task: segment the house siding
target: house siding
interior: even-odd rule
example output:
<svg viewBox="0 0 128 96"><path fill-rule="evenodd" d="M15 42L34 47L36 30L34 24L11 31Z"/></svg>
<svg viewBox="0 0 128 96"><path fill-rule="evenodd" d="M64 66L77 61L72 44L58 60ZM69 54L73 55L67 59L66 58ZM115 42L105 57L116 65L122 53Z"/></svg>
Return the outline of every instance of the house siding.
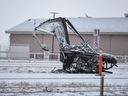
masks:
<svg viewBox="0 0 128 96"><path fill-rule="evenodd" d="M100 46L103 50L103 52L112 53L110 54L119 55L128 55L128 35L103 35L103 33L100 37ZM25 44L30 46L30 52L42 52L42 50L39 45L36 41L31 34L11 34L10 37L10 44ZM39 34L37 35L39 39L42 43L47 45L49 49L50 53L52 49L52 35L46 34ZM77 34L71 34L69 35L70 41L70 43L73 45L80 45L80 41L82 41L75 35ZM82 37L86 40L90 39L89 40L88 44L89 43L92 47L93 45L93 35L91 34L82 34ZM55 37L54 42L54 53L58 53L59 51L59 46L57 41Z"/></svg>

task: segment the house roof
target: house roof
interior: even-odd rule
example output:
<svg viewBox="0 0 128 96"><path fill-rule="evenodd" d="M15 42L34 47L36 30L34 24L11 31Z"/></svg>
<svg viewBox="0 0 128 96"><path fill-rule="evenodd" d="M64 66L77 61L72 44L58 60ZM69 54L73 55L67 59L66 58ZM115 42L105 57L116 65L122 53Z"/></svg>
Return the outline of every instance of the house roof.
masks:
<svg viewBox="0 0 128 96"><path fill-rule="evenodd" d="M81 17L77 18L68 18L70 21L78 31L79 32L84 32L88 33L90 32L94 32L94 29L101 29L99 30L103 33L111 34L112 33L119 34L117 33L122 34L124 34L122 33L128 34L128 18L123 18L125 17L119 18L88 18ZM28 34L34 31L34 28L38 26L41 23L47 19L30 19L6 31L6 33L11 33L22 34L20 33Z"/></svg>

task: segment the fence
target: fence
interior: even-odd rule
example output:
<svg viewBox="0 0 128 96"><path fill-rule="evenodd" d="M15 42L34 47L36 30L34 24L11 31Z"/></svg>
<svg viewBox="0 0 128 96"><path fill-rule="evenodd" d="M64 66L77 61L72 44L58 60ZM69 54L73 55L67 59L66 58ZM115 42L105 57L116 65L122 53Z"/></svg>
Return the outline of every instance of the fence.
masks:
<svg viewBox="0 0 128 96"><path fill-rule="evenodd" d="M29 47L29 45L12 45L10 46L4 46L4 47L3 49L0 45L0 60L4 59L5 60L30 60L28 61L32 60L36 61L37 60L59 60L60 58L60 54L58 53L54 53L46 52L44 51L43 53L35 52L30 52ZM118 62L119 63L127 63L128 61L128 56L126 56L116 55Z"/></svg>
<svg viewBox="0 0 128 96"><path fill-rule="evenodd" d="M9 46L5 45L3 45L1 46L0 44L0 59L7 59L8 55L7 57L8 53L7 54L8 50Z"/></svg>
<svg viewBox="0 0 128 96"><path fill-rule="evenodd" d="M30 59L33 60L59 60L60 56L59 53L51 53L47 52L41 53L30 52Z"/></svg>
<svg viewBox="0 0 128 96"><path fill-rule="evenodd" d="M50 52L46 53L48 52L41 53L37 52L30 52L24 53L26 52L20 52L22 53L18 52L16 53L15 51L15 53L7 51L0 51L0 59L3 60L1 59L8 60L22 60L20 59L25 60L59 60L60 56L60 54L58 53L48 53ZM128 63L128 56L126 56L116 55L118 62L119 63ZM11 54L12 53L14 54ZM17 54L19 55L16 55Z"/></svg>
<svg viewBox="0 0 128 96"><path fill-rule="evenodd" d="M5 60L30 60L28 61L33 60L35 61L36 60L59 60L59 53L51 53L44 51L43 53L35 52L30 52L30 50L29 45L22 44L18 44L18 45L2 46L0 46L0 60L4 59Z"/></svg>
<svg viewBox="0 0 128 96"><path fill-rule="evenodd" d="M116 57L119 63L128 63L128 56L124 56L118 55Z"/></svg>
<svg viewBox="0 0 128 96"><path fill-rule="evenodd" d="M25 60L29 60L30 56L29 55L29 45L11 45L10 47L9 45L8 56L7 54L8 58L9 59L11 60L12 59L16 60L15 59Z"/></svg>
<svg viewBox="0 0 128 96"><path fill-rule="evenodd" d="M4 51L0 51L0 60L9 60L7 61L14 60L30 60L28 61L35 60L33 61L40 60L57 60L58 61L60 57L59 53L48 53L50 52L46 53L45 52L43 53L31 52L27 53L23 52L19 53L21 52L16 52L12 53L14 52ZM2 55L3 54L5 55Z"/></svg>

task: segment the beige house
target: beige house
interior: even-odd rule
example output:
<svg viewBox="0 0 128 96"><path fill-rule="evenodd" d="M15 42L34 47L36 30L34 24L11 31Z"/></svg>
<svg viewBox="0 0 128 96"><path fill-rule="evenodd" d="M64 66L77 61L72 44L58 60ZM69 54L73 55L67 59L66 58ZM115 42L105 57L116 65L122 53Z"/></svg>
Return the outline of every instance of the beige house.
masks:
<svg viewBox="0 0 128 96"><path fill-rule="evenodd" d="M117 55L128 55L128 18L124 17L120 18L86 18L80 17L82 18L69 18L69 19L74 26L83 37L86 41L87 40L89 39L89 43L92 47L93 43L93 33L95 29L100 29L100 46L103 50L105 52ZM34 28L44 21L44 19L30 19L26 21L6 31L6 33L10 34L10 45L24 44L29 45L30 49L30 52L42 52L42 50L32 35L32 32L34 32ZM49 48L51 53L52 48L52 44L53 36L44 32L41 32L37 35L42 43L48 45ZM78 38L77 37L75 33L71 32L69 32L69 36L71 43L72 44L76 45L80 44L80 39ZM53 49L54 53L59 53L59 47L57 42L55 38L54 40L54 44Z"/></svg>

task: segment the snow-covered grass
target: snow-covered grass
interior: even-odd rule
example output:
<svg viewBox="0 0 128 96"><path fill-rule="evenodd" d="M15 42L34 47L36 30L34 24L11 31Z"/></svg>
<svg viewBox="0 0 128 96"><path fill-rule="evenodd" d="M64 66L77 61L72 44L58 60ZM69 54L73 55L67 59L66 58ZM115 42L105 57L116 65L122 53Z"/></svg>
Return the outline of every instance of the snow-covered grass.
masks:
<svg viewBox="0 0 128 96"><path fill-rule="evenodd" d="M100 76L99 76L96 74L81 74L55 73L51 73L51 72L54 68L57 69L61 69L62 67L62 63L58 62L30 62L9 62L4 61L0 62L0 96L99 96L100 92ZM110 70L111 72L112 70L113 74L108 74L104 73L105 77L104 84L104 91L105 96L128 96L128 64L118 64L119 66L118 68L114 67L114 68Z"/></svg>
<svg viewBox="0 0 128 96"><path fill-rule="evenodd" d="M40 61L36 62L38 61L35 62L31 61L32 62L17 61L13 61L9 62L5 61L1 61L3 62L0 62L0 73L45 73L50 72L54 69L56 68L60 68L61 70L62 66L62 63L58 61Z"/></svg>
<svg viewBox="0 0 128 96"><path fill-rule="evenodd" d="M100 91L100 87L99 84L95 83L77 82L46 82L40 82L38 81L34 82L22 81L12 82L2 81L0 84L0 96L3 95L7 96L7 94L13 96L11 95L20 96L62 96L60 95L65 96L99 96ZM123 86L115 85L116 86L110 85L105 85L104 90L104 92L105 96L109 96L107 95L114 96L127 96L128 92L128 85Z"/></svg>

